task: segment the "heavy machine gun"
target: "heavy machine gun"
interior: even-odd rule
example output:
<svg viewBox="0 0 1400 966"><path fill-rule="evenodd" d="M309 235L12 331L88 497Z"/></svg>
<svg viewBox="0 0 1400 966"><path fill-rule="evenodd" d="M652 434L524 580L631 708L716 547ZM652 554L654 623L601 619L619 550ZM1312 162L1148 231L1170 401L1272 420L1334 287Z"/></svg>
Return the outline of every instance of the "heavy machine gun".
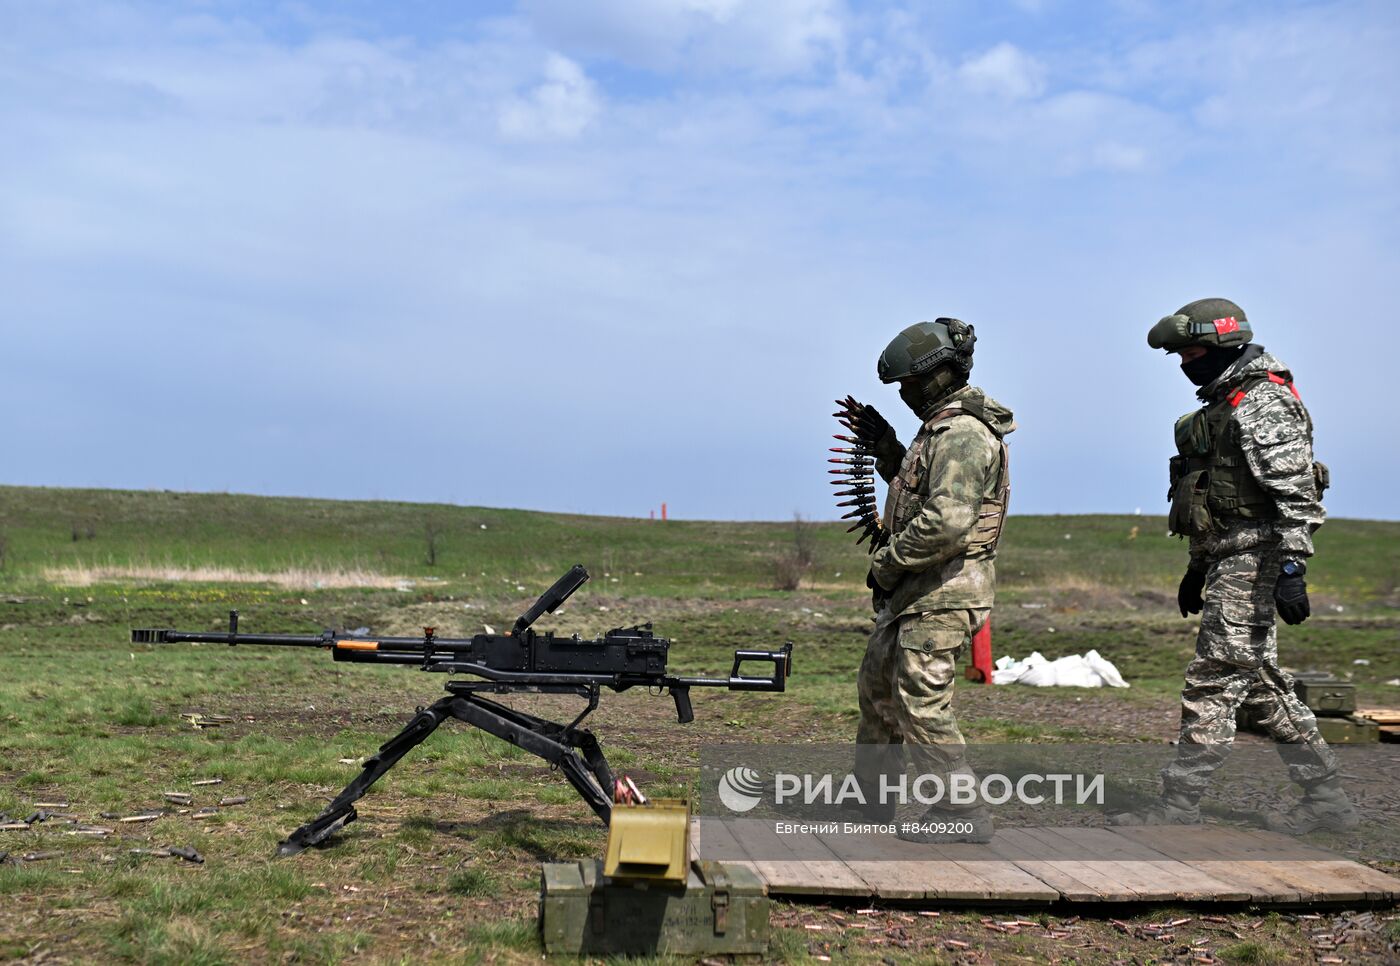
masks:
<svg viewBox="0 0 1400 966"><path fill-rule="evenodd" d="M422 637L359 637L327 631L309 635L241 633L236 610L230 613L228 630L195 632L167 629L132 629L131 642L149 644L190 643L329 648L335 661L413 666L420 670L473 676L479 680L446 682L447 696L417 711L406 727L366 760L361 771L318 817L294 831L279 847L279 854L292 855L322 841L357 817L353 804L405 755L448 718L459 719L540 757L561 771L604 824L610 819L616 781L595 736L579 724L599 705L601 688L621 692L635 687L665 689L673 697L679 723L692 721L691 687L725 688L734 691L783 692L792 667L792 643L776 651L736 649L728 677L679 677L666 673L669 641L653 635L650 624L612 630L602 637L588 640L534 631L534 621L562 605L590 577L582 565L575 565L520 616L507 634L481 634L468 638L442 638L427 626ZM523 693L577 694L587 705L568 725L557 723L486 698L485 694ZM742 675L741 666L750 660L770 663L772 672L762 677Z"/></svg>

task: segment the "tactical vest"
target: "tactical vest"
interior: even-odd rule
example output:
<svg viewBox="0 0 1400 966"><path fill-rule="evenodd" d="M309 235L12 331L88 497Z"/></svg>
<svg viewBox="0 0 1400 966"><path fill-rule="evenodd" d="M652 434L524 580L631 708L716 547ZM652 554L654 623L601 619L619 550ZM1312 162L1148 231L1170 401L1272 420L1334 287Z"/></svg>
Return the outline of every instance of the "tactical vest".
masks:
<svg viewBox="0 0 1400 966"><path fill-rule="evenodd" d="M925 452L937 434L937 425L960 415L972 416L987 426L999 443L998 482L991 496L984 495L963 557L983 557L993 555L998 545L1009 503L1010 486L1008 450L1001 431L987 416L980 405L960 403L935 413L927 420L906 454L899 471L890 482L887 516L893 535L901 532L921 509L924 502L924 477L922 468Z"/></svg>
<svg viewBox="0 0 1400 966"><path fill-rule="evenodd" d="M1285 386L1298 398L1298 394L1291 381L1273 373L1263 373L1244 382L1224 398L1181 417L1175 424L1175 439L1179 454L1170 460L1169 527L1177 536L1200 537L1228 528L1235 521L1273 520L1278 514L1276 502L1258 483L1248 466L1237 436L1229 431L1230 417L1252 388L1266 381ZM1328 483L1326 466L1314 463L1314 480L1319 496ZM1312 422L1305 412L1306 432L1311 439Z"/></svg>

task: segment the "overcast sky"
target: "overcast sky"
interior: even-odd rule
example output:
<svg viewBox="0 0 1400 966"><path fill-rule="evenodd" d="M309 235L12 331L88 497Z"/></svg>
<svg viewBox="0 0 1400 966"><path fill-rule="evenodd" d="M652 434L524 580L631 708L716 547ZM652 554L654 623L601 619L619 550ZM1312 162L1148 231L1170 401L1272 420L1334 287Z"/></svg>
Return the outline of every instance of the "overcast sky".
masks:
<svg viewBox="0 0 1400 966"><path fill-rule="evenodd" d="M1400 517L1396 313L1400 305L1400 4L1148 0L896 3L813 0L542 0L504 2L71 3L0 0L0 483L174 489L434 501L641 516L664 501L681 518L833 518L825 479L833 397L850 392L879 406L908 439L915 421L875 375L875 358L903 326L948 314L977 325L976 382L1016 411L1014 512L1163 512L1173 419L1193 407L1193 387L1144 337L1154 321L1194 298L1221 295L1243 304L1262 343L1292 365L1335 484L1326 501L1334 516Z"/></svg>

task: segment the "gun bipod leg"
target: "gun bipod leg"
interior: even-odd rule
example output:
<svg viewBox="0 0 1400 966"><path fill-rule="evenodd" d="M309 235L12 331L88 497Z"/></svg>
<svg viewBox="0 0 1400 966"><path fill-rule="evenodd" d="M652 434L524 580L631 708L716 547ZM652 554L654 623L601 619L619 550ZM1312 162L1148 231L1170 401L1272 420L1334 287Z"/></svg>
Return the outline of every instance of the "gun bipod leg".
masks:
<svg viewBox="0 0 1400 966"><path fill-rule="evenodd" d="M608 796L609 815L600 815L606 823L610 820L611 802L615 784L615 778L596 738L590 730L569 731L570 743L579 749L589 769Z"/></svg>
<svg viewBox="0 0 1400 966"><path fill-rule="evenodd" d="M449 712L456 717L539 757L559 768L589 806L606 825L610 821L614 779L596 738L588 731L565 726L484 698L474 693L467 693L455 700Z"/></svg>
<svg viewBox="0 0 1400 966"><path fill-rule="evenodd" d="M352 804L363 796L375 782L394 766L407 752L427 738L448 717L453 715L451 705L455 699L449 696L441 699L426 709L420 709L402 730L383 744L375 755L365 761L362 770L316 818L297 829L278 845L278 855L295 855L308 847L322 842L337 830L355 820L358 815Z"/></svg>

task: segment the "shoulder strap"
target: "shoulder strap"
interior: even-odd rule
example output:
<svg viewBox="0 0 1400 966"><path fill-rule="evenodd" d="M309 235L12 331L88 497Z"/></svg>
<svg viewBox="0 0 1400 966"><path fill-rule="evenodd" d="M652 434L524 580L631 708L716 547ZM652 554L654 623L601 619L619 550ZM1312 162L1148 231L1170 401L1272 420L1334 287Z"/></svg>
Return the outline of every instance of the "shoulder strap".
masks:
<svg viewBox="0 0 1400 966"><path fill-rule="evenodd" d="M1279 385L1283 385L1301 402L1301 397L1291 379L1273 372L1267 372L1246 381L1226 398L1232 408L1237 408L1243 401L1250 390L1266 381Z"/></svg>

